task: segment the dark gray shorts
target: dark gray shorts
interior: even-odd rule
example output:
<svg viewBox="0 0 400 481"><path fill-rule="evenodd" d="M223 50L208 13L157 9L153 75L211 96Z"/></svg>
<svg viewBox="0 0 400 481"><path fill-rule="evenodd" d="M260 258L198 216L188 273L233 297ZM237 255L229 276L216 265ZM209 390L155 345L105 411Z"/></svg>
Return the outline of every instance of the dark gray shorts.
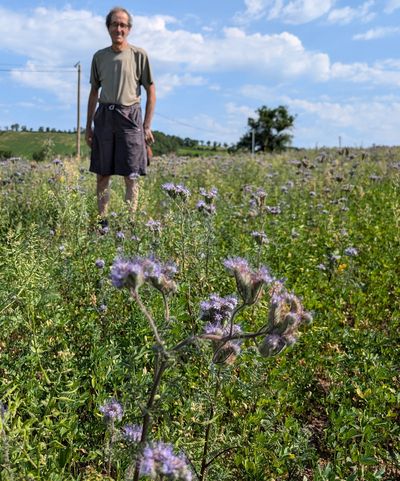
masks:
<svg viewBox="0 0 400 481"><path fill-rule="evenodd" d="M94 133L92 143L90 171L102 175L117 175L128 176L133 173L144 175L146 174L147 158L142 121L142 116L140 104L135 104L131 106L123 106L115 104L104 104L100 103L96 111L94 118Z"/></svg>

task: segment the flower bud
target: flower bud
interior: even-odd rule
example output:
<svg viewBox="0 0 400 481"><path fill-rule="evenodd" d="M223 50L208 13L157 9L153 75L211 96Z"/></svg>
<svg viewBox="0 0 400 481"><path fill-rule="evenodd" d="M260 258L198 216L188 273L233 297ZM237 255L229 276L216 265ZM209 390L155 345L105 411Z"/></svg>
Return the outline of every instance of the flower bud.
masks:
<svg viewBox="0 0 400 481"><path fill-rule="evenodd" d="M283 337L279 335L275 334L270 334L264 338L263 342L258 347L259 352L262 357L270 357L274 356L278 354L286 347L286 343Z"/></svg>
<svg viewBox="0 0 400 481"><path fill-rule="evenodd" d="M313 319L312 314L308 312L303 312L301 318L304 323L307 324L307 325L312 323Z"/></svg>

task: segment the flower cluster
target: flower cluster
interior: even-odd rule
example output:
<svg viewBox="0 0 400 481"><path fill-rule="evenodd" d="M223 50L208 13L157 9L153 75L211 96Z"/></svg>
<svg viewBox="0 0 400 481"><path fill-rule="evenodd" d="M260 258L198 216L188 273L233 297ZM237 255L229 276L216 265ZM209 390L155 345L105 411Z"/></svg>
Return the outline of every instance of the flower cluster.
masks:
<svg viewBox="0 0 400 481"><path fill-rule="evenodd" d="M191 194L189 190L185 186L181 184L166 183L162 185L162 189L166 191L169 196L174 199L180 198L180 199L185 201L189 198Z"/></svg>
<svg viewBox="0 0 400 481"><path fill-rule="evenodd" d="M96 267L100 269L103 269L105 266L105 261L102 259L97 259L95 262Z"/></svg>
<svg viewBox="0 0 400 481"><path fill-rule="evenodd" d="M144 257L138 257L133 259L129 259L117 258L114 262L111 268L111 280L113 285L118 288L126 287L137 291L144 282L147 282L158 290L164 294L168 294L176 292L177 286L173 278L177 272L177 267L172 263L163 263L152 257L142 258Z"/></svg>
<svg viewBox="0 0 400 481"><path fill-rule="evenodd" d="M200 188L200 196L201 194L204 198L204 201L208 204L212 204L216 198L218 193L218 192L217 188L214 187L207 191L203 188Z"/></svg>
<svg viewBox="0 0 400 481"><path fill-rule="evenodd" d="M177 272L177 268L175 264L171 262L167 263L162 263L156 259L150 257L142 259L142 265L145 281L164 294L169 294L177 291L177 286L173 278Z"/></svg>
<svg viewBox="0 0 400 481"><path fill-rule="evenodd" d="M127 287L136 290L143 284L144 280L141 259L137 259L129 260L130 259L117 258L114 262L111 268L111 279L112 283L115 287L120 288Z"/></svg>
<svg viewBox="0 0 400 481"><path fill-rule="evenodd" d="M279 206L266 206L266 210L268 214L275 215L279 215L281 212L281 210Z"/></svg>
<svg viewBox="0 0 400 481"><path fill-rule="evenodd" d="M104 416L104 420L108 423L116 421L121 421L123 414L123 410L122 406L119 402L114 399L110 399L102 405L99 409Z"/></svg>
<svg viewBox="0 0 400 481"><path fill-rule="evenodd" d="M254 231L251 234L255 241L258 245L263 245L268 243L269 241L269 240L267 236L264 232Z"/></svg>
<svg viewBox="0 0 400 481"><path fill-rule="evenodd" d="M267 196L266 192L261 188L259 188L251 194L251 198L250 202L251 206L255 207L262 208L265 202L265 199Z"/></svg>
<svg viewBox="0 0 400 481"><path fill-rule="evenodd" d="M246 260L237 256L236 258L229 258L223 262L229 273L235 277L238 291L245 305L252 305L262 296L262 289L265 284L269 284L273 282L273 278L266 267L262 266L256 272L251 268Z"/></svg>
<svg viewBox="0 0 400 481"><path fill-rule="evenodd" d="M141 461L140 469L141 475L148 476L152 479L159 479L157 478L180 481L192 481L192 473L188 465L188 462L183 454L175 454L172 445L161 442L157 442L155 443L149 444L144 448Z"/></svg>
<svg viewBox="0 0 400 481"><path fill-rule="evenodd" d="M149 230L155 234L161 234L162 228L161 222L156 220L150 219L146 222L145 226L150 229Z"/></svg>
<svg viewBox="0 0 400 481"><path fill-rule="evenodd" d="M300 301L295 295L285 291L281 283L276 283L272 290L271 300L268 318L268 326L266 330L266 336L258 347L260 354L264 357L270 357L279 354L282 350L296 342L298 337L298 329L303 324L308 324L312 322L312 317L310 313L305 311Z"/></svg>
<svg viewBox="0 0 400 481"><path fill-rule="evenodd" d="M209 323L204 326L204 333L212 338L212 344L214 352L213 361L216 364L226 364L230 365L234 363L241 350L241 346L242 342L241 339L232 338L230 337L241 333L242 329L240 325L236 324L223 326L225 325L219 322ZM227 340L223 340L224 338L228 338Z"/></svg>
<svg viewBox="0 0 400 481"><path fill-rule="evenodd" d="M212 214L214 214L216 210L216 208L214 204L210 204L206 202L203 200L199 200L196 205L196 209L200 212L211 215Z"/></svg>
<svg viewBox="0 0 400 481"><path fill-rule="evenodd" d="M237 301L236 297L232 296L221 297L215 294L211 294L208 301L201 302L200 307L200 319L213 323L217 322L222 323L229 321L234 310L237 305Z"/></svg>
<svg viewBox="0 0 400 481"><path fill-rule="evenodd" d="M345 256L354 257L358 255L358 250L356 248L352 247L347 247L344 251Z"/></svg>
<svg viewBox="0 0 400 481"><path fill-rule="evenodd" d="M133 425L127 424L129 425L125 425L122 429L122 436L127 442L136 444L140 442L142 434L143 429L142 426L137 425Z"/></svg>

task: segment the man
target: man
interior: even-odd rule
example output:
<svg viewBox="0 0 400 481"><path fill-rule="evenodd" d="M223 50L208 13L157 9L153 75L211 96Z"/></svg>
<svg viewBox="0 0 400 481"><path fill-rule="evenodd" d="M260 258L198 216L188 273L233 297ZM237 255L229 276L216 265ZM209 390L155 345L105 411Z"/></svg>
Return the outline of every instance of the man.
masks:
<svg viewBox="0 0 400 481"><path fill-rule="evenodd" d="M111 175L124 175L126 191L125 199L130 209L132 220L138 205L138 176L146 174L147 161L146 146L154 141L151 125L156 100L155 87L147 55L144 50L128 43L128 39L132 26L132 18L128 11L120 7L114 7L106 17L106 25L111 39L112 45L95 53L92 60L90 81L91 87L88 101L86 135L86 141L91 149L90 171L97 174L97 201L101 227L107 226L107 212L109 200L109 184ZM145 114L143 124L140 101L141 85L146 90L146 101Z"/></svg>

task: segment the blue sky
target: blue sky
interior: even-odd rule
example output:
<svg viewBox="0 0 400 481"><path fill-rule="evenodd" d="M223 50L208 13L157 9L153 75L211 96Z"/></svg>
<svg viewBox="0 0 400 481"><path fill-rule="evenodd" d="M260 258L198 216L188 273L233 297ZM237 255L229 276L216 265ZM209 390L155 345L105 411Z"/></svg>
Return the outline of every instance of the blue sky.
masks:
<svg viewBox="0 0 400 481"><path fill-rule="evenodd" d="M247 130L247 120L263 105L273 108L284 104L296 118L292 144L301 147L330 146L345 145L352 147L367 147L373 144L398 146L400 137L400 0L136 0L122 5L132 12L134 23L129 42L147 49L155 75L158 99L153 125L154 130L199 140L235 144ZM82 125L85 125L90 64L93 52L110 44L103 19L114 4L100 0L61 1L57 0L19 1L0 3L0 129L16 123L35 129L41 126L67 130L76 127L77 72L74 66L79 60L82 67L82 91L81 95Z"/></svg>

